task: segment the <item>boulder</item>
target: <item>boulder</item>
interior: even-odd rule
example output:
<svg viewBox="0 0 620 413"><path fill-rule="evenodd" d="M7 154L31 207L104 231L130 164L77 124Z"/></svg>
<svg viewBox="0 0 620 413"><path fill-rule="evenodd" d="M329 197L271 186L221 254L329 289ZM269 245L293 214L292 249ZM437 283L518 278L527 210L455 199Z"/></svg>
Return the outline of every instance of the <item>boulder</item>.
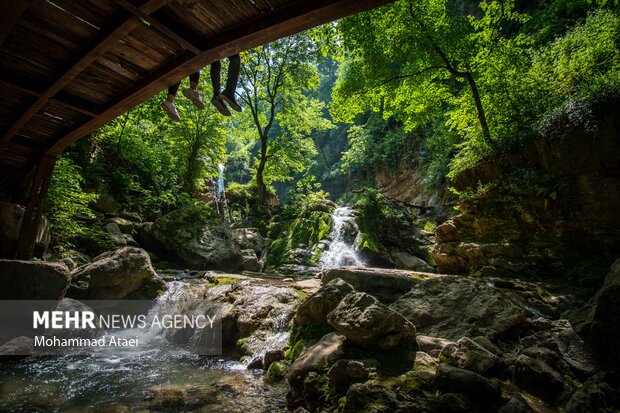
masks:
<svg viewBox="0 0 620 413"><path fill-rule="evenodd" d="M138 213L129 211L121 211L119 215L120 217L132 222L133 223L142 223L143 221L142 217Z"/></svg>
<svg viewBox="0 0 620 413"><path fill-rule="evenodd" d="M105 300L140 299L153 299L165 288L165 284L152 267L149 255L142 249L131 247L124 247L103 254L95 258L93 262L78 268L72 274L71 285L67 296L78 299Z"/></svg>
<svg viewBox="0 0 620 413"><path fill-rule="evenodd" d="M262 269L261 263L259 261L254 250L250 249L245 249L241 251L243 258L243 263L241 269L244 271L256 272L260 272Z"/></svg>
<svg viewBox="0 0 620 413"><path fill-rule="evenodd" d="M521 344L527 347L542 348L550 349L558 355L578 378L584 379L592 375L596 370L597 365L584 342L574 330L568 320L555 320L550 322L550 329L544 329L521 339ZM548 363L552 358L551 356L542 354L540 349L536 352L542 357L534 357L542 360L553 366L554 364ZM526 349L531 352L535 351Z"/></svg>
<svg viewBox="0 0 620 413"><path fill-rule="evenodd" d="M419 281L415 288L390 305L390 308L400 313L413 323L422 334L456 340L464 336L472 337L481 335L493 340L510 334L514 329L523 325L527 318L527 311L505 295L502 291L489 285L483 281L457 276L443 276Z"/></svg>
<svg viewBox="0 0 620 413"><path fill-rule="evenodd" d="M600 373L588 379L579 389L577 389L568 402L565 407L565 413L616 412L620 406L620 392L617 387L612 386L608 381L605 374Z"/></svg>
<svg viewBox="0 0 620 413"><path fill-rule="evenodd" d="M433 273L435 272L435 269L426 263L423 259L418 257L402 251L392 252L390 256L392 262L397 268L401 269L417 271Z"/></svg>
<svg viewBox="0 0 620 413"><path fill-rule="evenodd" d="M58 300L63 298L69 286L71 279L71 274L65 265L59 262L29 261L7 260L0 260L0 299L5 300Z"/></svg>
<svg viewBox="0 0 620 413"><path fill-rule="evenodd" d="M256 228L238 228L232 230L232 235L234 240L239 246L242 250L249 249L253 250L256 255L260 255L263 248L265 244L265 242L258 229Z"/></svg>
<svg viewBox="0 0 620 413"><path fill-rule="evenodd" d="M440 389L446 392L464 394L473 402L480 405L491 406L497 405L501 403L501 393L500 386L496 383L472 371L457 368L441 362L438 368L435 378L435 385Z"/></svg>
<svg viewBox="0 0 620 413"><path fill-rule="evenodd" d="M395 390L378 384L364 383L354 383L347 391L343 409L338 411L345 413L374 412L380 413L403 412L433 412L442 410L436 410L431 407L431 403L423 397L416 397L416 395L410 395L404 392L399 392Z"/></svg>
<svg viewBox="0 0 620 413"><path fill-rule="evenodd" d="M34 354L34 341L31 337L21 336L10 340L0 346L0 356L21 356L25 357Z"/></svg>
<svg viewBox="0 0 620 413"><path fill-rule="evenodd" d="M266 351L262 358L263 369L268 370L272 363L279 361L284 360L285 356L285 352L281 349L272 349L267 351Z"/></svg>
<svg viewBox="0 0 620 413"><path fill-rule="evenodd" d="M416 330L415 326L400 314L392 310L370 295L362 292L351 292L341 300L334 310L329 313L327 319L328 323L352 342L367 347L376 347L383 350L390 350L398 348L415 352L418 348L415 338Z"/></svg>
<svg viewBox="0 0 620 413"><path fill-rule="evenodd" d="M436 357L438 357L443 348L451 344L455 344L455 342L451 340L444 339L436 337L432 337L423 335L417 335L416 340L418 344L420 350Z"/></svg>
<svg viewBox="0 0 620 413"><path fill-rule="evenodd" d="M123 246L127 245L127 241L124 236L119 226L113 222L109 222L104 227L107 232L116 245L117 246Z"/></svg>
<svg viewBox="0 0 620 413"><path fill-rule="evenodd" d="M514 393L509 402L500 409L498 413L536 413L536 411L532 408L524 397L519 393Z"/></svg>
<svg viewBox="0 0 620 413"><path fill-rule="evenodd" d="M166 215L155 221L152 228L152 233L155 239L189 266L200 269L215 269L225 271L235 271L243 264L243 257L239 248L235 243L228 225L222 217L206 205L195 205L181 208Z"/></svg>
<svg viewBox="0 0 620 413"><path fill-rule="evenodd" d="M589 302L572 317L573 324L577 332L590 347L600 356L606 367L620 369L620 331L618 327L620 323L620 258L613 263L605 279L603 286Z"/></svg>
<svg viewBox="0 0 620 413"><path fill-rule="evenodd" d="M0 257L10 258L14 257L15 250L21 227L21 223L25 212L25 207L4 201L0 201ZM39 257L43 257L47 251L51 236L50 231L50 226L48 220L44 217L42 217L37 233L35 241L34 256Z"/></svg>
<svg viewBox="0 0 620 413"><path fill-rule="evenodd" d="M482 375L487 375L495 373L500 367L502 363L501 359L477 344L467 337L463 337L454 344L447 345L441 352L440 359L453 366L463 369L470 370Z"/></svg>
<svg viewBox="0 0 620 413"><path fill-rule="evenodd" d="M304 395L305 391L304 386L304 382L310 373L319 371L331 365L344 356L344 345L346 340L345 336L335 333L328 333L320 339L317 343L303 351L299 357L294 361L290 368L287 380L289 385L290 390L287 396L290 407L296 407L302 404L306 398Z"/></svg>
<svg viewBox="0 0 620 413"><path fill-rule="evenodd" d="M377 375L380 368L379 363L375 360L346 360L342 359L335 362L329 370L327 375L337 391L346 390L353 383L364 382L369 378L371 374Z"/></svg>
<svg viewBox="0 0 620 413"><path fill-rule="evenodd" d="M120 230L123 234L130 234L134 231L135 223L127 219L119 217L114 217L109 219L108 218L108 223L112 223L117 225Z"/></svg>
<svg viewBox="0 0 620 413"><path fill-rule="evenodd" d="M557 403L558 399L566 396L570 390L570 386L560 373L559 373L543 361L534 359L524 355L519 355L516 359L515 364L514 379L515 383L525 390L549 403Z"/></svg>
<svg viewBox="0 0 620 413"><path fill-rule="evenodd" d="M327 316L340 302L347 294L354 291L353 287L341 279L337 278L321 286L320 289L313 294L305 301L300 305L295 314L294 321L296 325L304 325L308 326L318 324L327 324Z"/></svg>
<svg viewBox="0 0 620 413"><path fill-rule="evenodd" d="M282 381L288 376L290 366L290 362L283 360L279 361L276 361L271 364L268 369L264 376L264 382L271 384Z"/></svg>
<svg viewBox="0 0 620 413"><path fill-rule="evenodd" d="M98 337L102 331L100 328L90 329L92 328L67 328L55 329L49 328L44 331L44 334L48 336L55 336L60 339L65 338L87 338L89 339ZM75 312L93 312L93 309L80 301L69 298L64 298L58 302L54 311L58 311L74 313Z"/></svg>
<svg viewBox="0 0 620 413"><path fill-rule="evenodd" d="M340 278L351 285L357 290L373 295L384 303L391 303L409 291L418 284L420 278L431 276L427 274L418 274L412 271L372 268L364 268L346 267L344 268L328 269L323 272L321 278L323 284L328 284L332 279Z"/></svg>

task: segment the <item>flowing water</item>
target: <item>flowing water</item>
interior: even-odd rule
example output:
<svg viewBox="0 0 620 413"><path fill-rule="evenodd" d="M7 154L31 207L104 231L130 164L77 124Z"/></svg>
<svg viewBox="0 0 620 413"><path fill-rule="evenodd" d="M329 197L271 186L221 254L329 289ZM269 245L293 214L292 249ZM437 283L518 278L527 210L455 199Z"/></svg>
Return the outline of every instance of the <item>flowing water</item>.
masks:
<svg viewBox="0 0 620 413"><path fill-rule="evenodd" d="M220 198L221 200L222 194L225 190L224 173L224 165L222 164L218 164L218 171L217 190L216 197L219 202Z"/></svg>
<svg viewBox="0 0 620 413"><path fill-rule="evenodd" d="M140 341L149 343L145 350L120 352L117 348L112 355L101 349L97 354L87 355L37 356L19 362L0 364L0 411L23 412L57 412L144 411L150 407L159 410L164 406L150 406L147 396L153 387L162 386L177 389L189 389L193 399L197 398L209 405L199 411L218 412L276 412L285 410L285 385L266 385L262 379L262 372L250 371L237 361L219 356L200 356L171 345L162 335L147 331L127 330L126 335L130 337L142 334ZM159 312L175 298L188 293L185 282L174 282L169 284L168 292L156 302L150 312ZM188 408L182 411L192 411Z"/></svg>
<svg viewBox="0 0 620 413"><path fill-rule="evenodd" d="M327 251L323 252L319 262L320 268L336 268L344 266L366 266L357 248L360 241L360 233L354 212L350 207L337 207L332 214L332 228L330 236L331 242Z"/></svg>

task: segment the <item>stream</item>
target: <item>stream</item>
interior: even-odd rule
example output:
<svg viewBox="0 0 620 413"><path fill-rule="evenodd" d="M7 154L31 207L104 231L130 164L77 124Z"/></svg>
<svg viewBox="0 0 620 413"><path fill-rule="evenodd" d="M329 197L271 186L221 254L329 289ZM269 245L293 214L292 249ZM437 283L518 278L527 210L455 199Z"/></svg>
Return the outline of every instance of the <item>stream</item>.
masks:
<svg viewBox="0 0 620 413"><path fill-rule="evenodd" d="M170 399L174 400L172 411L191 411L201 406L197 411L222 412L275 412L285 410L285 400L286 388L284 384L269 385L264 383L262 370L247 370L246 365L237 360L219 356L200 356L170 344L163 336L142 331L140 340L149 344L142 350L114 350L114 354L107 354L107 349L100 349L97 354L86 355L38 356L25 359L19 362L0 364L0 411L21 412L77 412L170 410ZM188 292L192 287L190 282L182 281L168 282L168 292L156 301L151 311L156 310L158 306L170 305L170 300ZM141 333L134 330L125 330L128 337ZM183 400L178 403L178 392L184 392ZM282 338L282 333L274 332L280 339L287 340L288 336Z"/></svg>

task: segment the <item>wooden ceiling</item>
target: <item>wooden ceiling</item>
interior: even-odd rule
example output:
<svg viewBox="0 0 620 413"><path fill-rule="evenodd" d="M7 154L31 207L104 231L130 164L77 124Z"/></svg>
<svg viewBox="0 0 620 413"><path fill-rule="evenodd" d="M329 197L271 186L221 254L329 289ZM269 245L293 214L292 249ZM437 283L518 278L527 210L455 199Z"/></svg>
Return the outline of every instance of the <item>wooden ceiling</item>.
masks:
<svg viewBox="0 0 620 413"><path fill-rule="evenodd" d="M43 158L60 154L67 146L186 76L216 60L323 23L378 6L392 0L73 0L0 0L0 172L0 189L27 175Z"/></svg>

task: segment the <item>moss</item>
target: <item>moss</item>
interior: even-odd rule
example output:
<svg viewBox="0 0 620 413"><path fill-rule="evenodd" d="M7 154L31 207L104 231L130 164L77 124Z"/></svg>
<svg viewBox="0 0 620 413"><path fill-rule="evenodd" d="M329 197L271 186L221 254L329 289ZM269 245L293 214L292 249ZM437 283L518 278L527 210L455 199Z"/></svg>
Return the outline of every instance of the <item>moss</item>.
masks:
<svg viewBox="0 0 620 413"><path fill-rule="evenodd" d="M282 362L278 361L272 363L269 367L263 379L268 383L274 383L282 381L288 374L288 367Z"/></svg>
<svg viewBox="0 0 620 413"><path fill-rule="evenodd" d="M431 233L435 233L437 226L434 222L430 221L426 221L423 227L424 230Z"/></svg>
<svg viewBox="0 0 620 413"><path fill-rule="evenodd" d="M304 346L301 340L299 340L292 343L289 348L285 353L285 358L290 361L294 361L298 358L302 351Z"/></svg>
<svg viewBox="0 0 620 413"><path fill-rule="evenodd" d="M237 278L221 276L222 277L217 277L214 282L210 283L207 285L207 289L209 289L218 286L237 283L241 280Z"/></svg>
<svg viewBox="0 0 620 413"><path fill-rule="evenodd" d="M272 243L267 262L270 266L277 267L285 264L289 264L293 263L288 256L288 253L302 245L309 246L316 244L327 237L331 229L332 222L330 213L322 210L302 210L294 219L282 222L271 224L269 231L270 237L277 236ZM312 255L303 263L306 265L316 265L320 257L321 250L315 250Z"/></svg>
<svg viewBox="0 0 620 413"><path fill-rule="evenodd" d="M302 301L305 301L308 297L308 293L304 290L300 288L294 287L293 286L293 291L300 297Z"/></svg>
<svg viewBox="0 0 620 413"><path fill-rule="evenodd" d="M249 337L242 337L237 340L236 345L239 349L245 353L248 351Z"/></svg>
<svg viewBox="0 0 620 413"><path fill-rule="evenodd" d="M316 339L321 337L332 330L330 326L319 324L312 325L304 326L293 325L290 331L289 348L285 353L285 358L288 360L293 361L297 359L307 344Z"/></svg>
<svg viewBox="0 0 620 413"><path fill-rule="evenodd" d="M358 245L358 249L364 251L364 250L369 251L376 253L378 253L379 252L379 248L376 242L371 237L368 233L366 233L362 232L361 234L360 232L360 241Z"/></svg>

